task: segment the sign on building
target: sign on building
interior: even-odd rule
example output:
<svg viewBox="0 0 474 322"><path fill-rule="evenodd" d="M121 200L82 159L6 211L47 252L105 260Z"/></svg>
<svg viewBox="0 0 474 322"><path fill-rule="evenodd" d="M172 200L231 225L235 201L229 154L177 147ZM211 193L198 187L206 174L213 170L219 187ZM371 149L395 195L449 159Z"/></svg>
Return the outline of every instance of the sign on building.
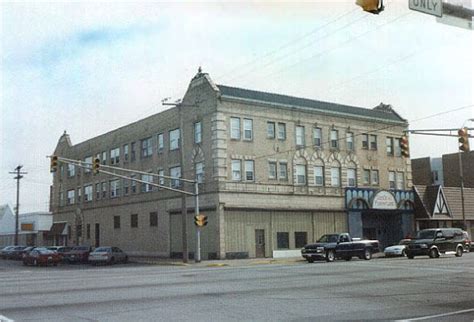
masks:
<svg viewBox="0 0 474 322"><path fill-rule="evenodd" d="M397 203L395 198L393 194L388 191L383 190L378 192L373 196L372 203L372 208L375 209L397 209Z"/></svg>

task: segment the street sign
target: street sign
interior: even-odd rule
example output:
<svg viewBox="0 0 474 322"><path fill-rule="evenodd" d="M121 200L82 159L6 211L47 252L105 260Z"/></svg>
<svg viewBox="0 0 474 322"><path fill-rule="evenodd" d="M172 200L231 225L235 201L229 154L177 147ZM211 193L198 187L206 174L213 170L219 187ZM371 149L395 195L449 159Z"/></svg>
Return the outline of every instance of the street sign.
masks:
<svg viewBox="0 0 474 322"><path fill-rule="evenodd" d="M441 17L443 12L442 7L442 1L440 0L409 0L409 9L417 11L436 16Z"/></svg>

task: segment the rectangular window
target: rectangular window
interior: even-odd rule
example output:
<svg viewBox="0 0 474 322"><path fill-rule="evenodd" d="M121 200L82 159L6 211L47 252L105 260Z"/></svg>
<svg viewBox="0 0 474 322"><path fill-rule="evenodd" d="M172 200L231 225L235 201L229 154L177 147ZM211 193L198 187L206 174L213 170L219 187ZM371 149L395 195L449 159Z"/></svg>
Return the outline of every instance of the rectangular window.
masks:
<svg viewBox="0 0 474 322"><path fill-rule="evenodd" d="M357 185L357 176L356 169L352 168L348 168L347 171L347 181L348 187L356 187Z"/></svg>
<svg viewBox="0 0 474 322"><path fill-rule="evenodd" d="M165 134L161 133L157 135L157 149L158 153L161 153L164 149L164 135Z"/></svg>
<svg viewBox="0 0 474 322"><path fill-rule="evenodd" d="M194 141L196 144L201 143L202 137L202 133L201 122L198 122L194 123Z"/></svg>
<svg viewBox="0 0 474 322"><path fill-rule="evenodd" d="M370 185L370 170L364 169L363 172L363 181L364 185Z"/></svg>
<svg viewBox="0 0 474 322"><path fill-rule="evenodd" d="M100 183L96 183L95 185L96 199L97 200L99 200L101 195Z"/></svg>
<svg viewBox="0 0 474 322"><path fill-rule="evenodd" d="M80 187L78 188L77 189L77 202L80 203L82 198L82 188Z"/></svg>
<svg viewBox="0 0 474 322"><path fill-rule="evenodd" d="M120 220L120 216L115 216L113 217L114 221L114 229L120 229L121 225Z"/></svg>
<svg viewBox="0 0 474 322"><path fill-rule="evenodd" d="M241 160L232 160L231 163L232 176L232 180L236 181L240 181L241 179Z"/></svg>
<svg viewBox="0 0 474 322"><path fill-rule="evenodd" d="M110 150L110 163L111 165L118 164L120 160L120 148L115 148Z"/></svg>
<svg viewBox="0 0 474 322"><path fill-rule="evenodd" d="M68 177L72 177L75 176L75 166L76 165L68 163L70 164L67 164L67 171Z"/></svg>
<svg viewBox="0 0 474 322"><path fill-rule="evenodd" d="M231 124L231 139L241 140L240 139L241 132L240 125L240 118L232 117L230 118Z"/></svg>
<svg viewBox="0 0 474 322"><path fill-rule="evenodd" d="M395 177L396 175L394 171L389 171L388 176L389 174L389 189L395 189L396 187L396 179Z"/></svg>
<svg viewBox="0 0 474 322"><path fill-rule="evenodd" d="M136 160L136 144L137 143L133 142L131 144L131 160L132 162Z"/></svg>
<svg viewBox="0 0 474 322"><path fill-rule="evenodd" d="M252 140L253 138L253 120L251 119L245 119L243 120L244 136L244 140Z"/></svg>
<svg viewBox="0 0 474 322"><path fill-rule="evenodd" d="M307 243L307 232L295 232L295 248L300 248L304 247Z"/></svg>
<svg viewBox="0 0 474 322"><path fill-rule="evenodd" d="M59 204L61 207L64 206L64 193L62 190L59 195Z"/></svg>
<svg viewBox="0 0 474 322"><path fill-rule="evenodd" d="M268 173L269 179L276 179L277 177L277 163L275 162L269 162L268 165Z"/></svg>
<svg viewBox="0 0 474 322"><path fill-rule="evenodd" d="M68 190L67 193L67 205L73 205L75 202L75 191L74 189L72 190Z"/></svg>
<svg viewBox="0 0 474 322"><path fill-rule="evenodd" d="M279 180L284 181L288 180L288 179L287 162L280 162L279 165Z"/></svg>
<svg viewBox="0 0 474 322"><path fill-rule="evenodd" d="M347 132L346 135L346 146L347 150L352 151L354 151L354 133L352 132Z"/></svg>
<svg viewBox="0 0 474 322"><path fill-rule="evenodd" d="M92 156L89 156L84 159L85 164L84 173L90 173L92 168Z"/></svg>
<svg viewBox="0 0 474 322"><path fill-rule="evenodd" d="M340 168L338 167L332 167L331 170L331 186L335 187L339 187L340 185Z"/></svg>
<svg viewBox="0 0 474 322"><path fill-rule="evenodd" d="M138 228L138 214L131 214L131 219L130 224L131 222L131 228Z"/></svg>
<svg viewBox="0 0 474 322"><path fill-rule="evenodd" d="M101 184L102 190L101 188L102 192L102 199L106 198L107 196L107 184L106 182L102 182Z"/></svg>
<svg viewBox="0 0 474 322"><path fill-rule="evenodd" d="M287 232L277 232L277 248L280 249L289 249L289 233Z"/></svg>
<svg viewBox="0 0 474 322"><path fill-rule="evenodd" d="M276 138L275 137L275 123L273 122L267 122L267 138L272 139Z"/></svg>
<svg viewBox="0 0 474 322"><path fill-rule="evenodd" d="M402 190L404 189L404 173L402 172L398 172L396 173L397 179L397 189Z"/></svg>
<svg viewBox="0 0 474 322"><path fill-rule="evenodd" d="M158 183L163 186L165 183L165 178L163 177L164 175L164 171L163 169L159 169L157 172L157 173L159 176Z"/></svg>
<svg viewBox="0 0 474 322"><path fill-rule="evenodd" d="M132 175L130 176L131 178L131 193L136 193L137 191L137 181L133 180L136 179L136 175Z"/></svg>
<svg viewBox="0 0 474 322"><path fill-rule="evenodd" d="M141 192L151 192L153 188L153 186L147 183L141 183ZM152 183L153 181L153 176L145 174L142 174L141 176L141 180L143 181Z"/></svg>
<svg viewBox="0 0 474 322"><path fill-rule="evenodd" d="M324 167L322 166L315 166L314 169L314 179L315 185L319 186L323 186L324 184Z"/></svg>
<svg viewBox="0 0 474 322"><path fill-rule="evenodd" d="M110 181L110 198L114 198L119 196L120 194L120 181L119 179L115 179Z"/></svg>
<svg viewBox="0 0 474 322"><path fill-rule="evenodd" d="M401 157L401 148L400 143L401 145L401 139L399 138L394 138L394 155L397 157Z"/></svg>
<svg viewBox="0 0 474 322"><path fill-rule="evenodd" d="M158 225L158 216L157 212L150 212L149 217L150 228L151 227L157 227Z"/></svg>
<svg viewBox="0 0 474 322"><path fill-rule="evenodd" d="M129 193L129 179L123 179L122 183L123 187L123 193L124 195L128 195Z"/></svg>
<svg viewBox="0 0 474 322"><path fill-rule="evenodd" d="M363 134L361 135L362 139L362 147L363 149L367 149L369 148L368 135L369 134Z"/></svg>
<svg viewBox="0 0 474 322"><path fill-rule="evenodd" d="M377 170L372 170L371 172L372 184L375 185L379 185L379 171Z"/></svg>
<svg viewBox="0 0 474 322"><path fill-rule="evenodd" d="M203 162L199 162L195 164L195 176L196 180L198 183L202 183L203 181Z"/></svg>
<svg viewBox="0 0 474 322"><path fill-rule="evenodd" d="M107 161L107 153L108 152L104 151L102 153L101 163L102 165L106 165Z"/></svg>
<svg viewBox="0 0 474 322"><path fill-rule="evenodd" d="M180 139L180 129L174 129L169 132L170 147L170 151L179 149Z"/></svg>
<svg viewBox="0 0 474 322"><path fill-rule="evenodd" d="M175 167L170 168L170 176L176 178L181 178L181 167L179 166ZM177 179L171 179L171 187L173 188L177 188L181 186L181 181Z"/></svg>
<svg viewBox="0 0 474 322"><path fill-rule="evenodd" d="M152 138L150 137L146 138L141 140L141 157L144 158L152 156Z"/></svg>
<svg viewBox="0 0 474 322"><path fill-rule="evenodd" d="M246 181L253 181L255 180L254 173L254 161L252 160L246 160L245 163L245 171Z"/></svg>
<svg viewBox="0 0 474 322"><path fill-rule="evenodd" d="M306 165L296 165L296 183L300 185L302 185L306 184Z"/></svg>
<svg viewBox="0 0 474 322"><path fill-rule="evenodd" d="M334 130L334 129L330 131L331 147L333 149L337 149L339 145L338 130Z"/></svg>
<svg viewBox="0 0 474 322"><path fill-rule="evenodd" d="M90 229L90 224L87 224L86 227L86 238L89 239L91 238Z"/></svg>
<svg viewBox="0 0 474 322"><path fill-rule="evenodd" d="M370 144L370 149L373 150L377 150L377 136L375 135L371 135L369 136Z"/></svg>
<svg viewBox="0 0 474 322"><path fill-rule="evenodd" d="M123 151L124 157L124 161L128 161L129 159L129 146L130 145L126 144L124 145L123 146Z"/></svg>
<svg viewBox="0 0 474 322"><path fill-rule="evenodd" d="M394 154L394 149L393 144L394 142L392 137L387 137L386 140L386 152L388 156L393 156Z"/></svg>
<svg viewBox="0 0 474 322"><path fill-rule="evenodd" d="M93 195L93 189L92 185L86 185L84 188L84 201L87 202L92 201Z"/></svg>
<svg viewBox="0 0 474 322"><path fill-rule="evenodd" d="M296 126L296 145L301 147L305 145L305 142L304 137L305 139L304 127L302 126Z"/></svg>
<svg viewBox="0 0 474 322"><path fill-rule="evenodd" d="M313 128L313 143L315 147L321 147L322 145L322 129L320 128Z"/></svg>
<svg viewBox="0 0 474 322"><path fill-rule="evenodd" d="M281 140L286 140L286 124L284 123L278 123L278 139Z"/></svg>

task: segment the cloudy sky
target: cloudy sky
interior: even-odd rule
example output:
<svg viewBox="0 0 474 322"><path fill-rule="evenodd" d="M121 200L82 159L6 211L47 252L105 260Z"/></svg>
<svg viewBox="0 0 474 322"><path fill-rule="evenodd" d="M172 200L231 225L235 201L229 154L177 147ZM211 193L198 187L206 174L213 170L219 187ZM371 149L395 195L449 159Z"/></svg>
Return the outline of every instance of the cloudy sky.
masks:
<svg viewBox="0 0 474 322"><path fill-rule="evenodd" d="M15 181L9 173L20 163L28 173L21 182L21 212L48 210L50 176L48 155L52 153L61 134L66 130L74 144L163 110L160 102L164 97L180 98L200 65L216 83L372 108L382 102L391 104L402 116L409 120L411 129L436 128L460 128L466 119L474 117L473 61L474 53L474 32L437 22L435 17L409 10L407 1L387 0L385 11L378 16L365 13L351 1L271 2L140 2L134 3L108 2L1 2L1 111L0 204L15 204ZM411 136L411 157L435 156L457 151L456 138Z"/></svg>

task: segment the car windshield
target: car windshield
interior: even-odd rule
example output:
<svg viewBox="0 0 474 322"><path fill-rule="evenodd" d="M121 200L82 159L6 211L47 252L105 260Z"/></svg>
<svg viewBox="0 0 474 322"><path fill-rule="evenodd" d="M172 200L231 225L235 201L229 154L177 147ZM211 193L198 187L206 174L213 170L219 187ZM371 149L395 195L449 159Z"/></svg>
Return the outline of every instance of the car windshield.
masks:
<svg viewBox="0 0 474 322"><path fill-rule="evenodd" d="M102 247L95 249L94 253L95 252L110 252L111 250L111 248L107 247Z"/></svg>
<svg viewBox="0 0 474 322"><path fill-rule="evenodd" d="M41 254L47 255L50 254L54 254L54 251L52 251L48 249L38 249L37 251Z"/></svg>
<svg viewBox="0 0 474 322"><path fill-rule="evenodd" d="M434 230L421 230L423 231L419 231L416 236L416 239L434 239L436 231Z"/></svg>
<svg viewBox="0 0 474 322"><path fill-rule="evenodd" d="M331 235L323 235L318 241L318 242L325 243L333 243L337 242L338 238L338 235L334 235L335 234Z"/></svg>

